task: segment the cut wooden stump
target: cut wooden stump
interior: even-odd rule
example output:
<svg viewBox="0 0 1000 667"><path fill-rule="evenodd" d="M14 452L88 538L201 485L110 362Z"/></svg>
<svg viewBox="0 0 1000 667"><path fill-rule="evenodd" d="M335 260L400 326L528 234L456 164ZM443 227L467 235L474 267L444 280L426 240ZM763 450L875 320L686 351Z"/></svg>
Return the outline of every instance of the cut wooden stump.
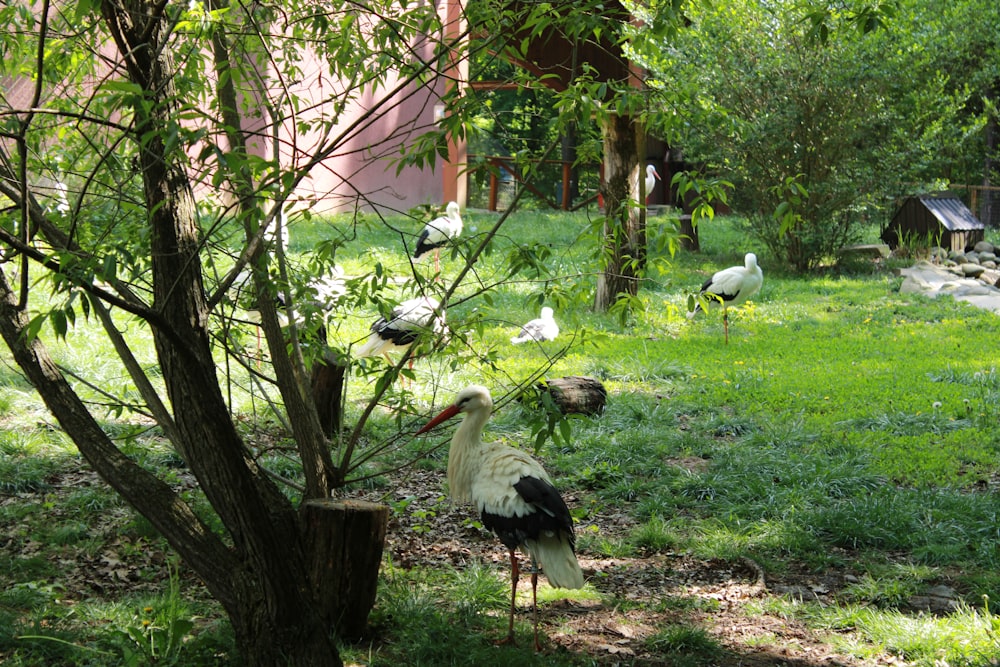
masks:
<svg viewBox="0 0 1000 667"><path fill-rule="evenodd" d="M302 511L310 578L313 583L315 596L327 621L337 628L338 634L342 639L353 640L361 637L366 627L369 614L375 603L379 568L382 557L390 509L384 505L353 499L319 499L305 502Z"/></svg>
<svg viewBox="0 0 1000 667"><path fill-rule="evenodd" d="M594 378L582 376L565 376L567 377L547 379L539 384L539 389L548 391L556 405L563 414L581 414L592 416L601 414L605 408L607 396L607 391L601 382Z"/></svg>

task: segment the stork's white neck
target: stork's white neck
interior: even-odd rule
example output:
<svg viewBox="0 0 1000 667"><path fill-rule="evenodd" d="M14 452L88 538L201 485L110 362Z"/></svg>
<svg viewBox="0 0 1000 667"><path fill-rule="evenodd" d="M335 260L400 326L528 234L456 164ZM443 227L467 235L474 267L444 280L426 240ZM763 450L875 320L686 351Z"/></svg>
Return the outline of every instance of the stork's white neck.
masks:
<svg viewBox="0 0 1000 667"><path fill-rule="evenodd" d="M453 436L449 453L448 473L449 493L455 500L471 502L471 489L473 478L478 462L477 454L482 443L481 438L484 427L490 416L491 411L489 407L483 406L467 413Z"/></svg>

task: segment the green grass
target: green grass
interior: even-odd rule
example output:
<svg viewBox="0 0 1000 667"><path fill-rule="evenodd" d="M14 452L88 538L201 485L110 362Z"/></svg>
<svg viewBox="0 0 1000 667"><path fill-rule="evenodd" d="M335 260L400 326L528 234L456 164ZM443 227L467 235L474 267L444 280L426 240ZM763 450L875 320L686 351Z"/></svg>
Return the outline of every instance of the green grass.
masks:
<svg viewBox="0 0 1000 667"><path fill-rule="evenodd" d="M572 419L570 441L546 444L538 453L562 488L573 492L580 553L590 558L626 559L680 553L707 561L731 562L749 556L775 577L789 571L850 571L855 582L838 591L834 606L770 596L757 611L794 618L859 660L892 654L917 665L986 665L1000 657L1000 645L982 596L1000 600L1000 497L994 492L1000 469L1000 380L995 365L997 315L949 300L899 294L899 277L867 266L797 278L780 269L760 248L748 248L729 220L717 219L701 229L702 254L656 259L634 312L623 318L592 313L593 253L587 216L533 212L514 215L477 271L476 281L501 284L489 299L475 296L472 282L460 288L447 316L455 332L448 354L417 360L413 388L421 414L378 412L367 427L363 448L398 439L386 461L402 460L419 441L398 437L473 380L490 385L500 409L488 426L487 437L530 443L532 412L507 398L538 366L570 340L576 342L545 375L591 375L609 388L608 410L599 418ZM193 619L182 653L212 657L209 664L235 664L235 654L216 605L171 595L159 536L103 488L76 485L72 472L82 464L22 380L5 366L0 382L0 517L9 537L0 559L0 657L12 664L118 664L130 646L127 628L141 627L145 607L172 611L155 619L157 628ZM481 565L404 570L387 562L372 623L378 634L377 646L344 646L345 657L369 665L494 664L499 657L513 664L592 665L592 656L564 651L536 657L530 649L492 647L506 613L506 574ZM726 651L693 612L711 616L712 605L680 594L663 599L623 599L594 587L572 599L598 598L602 607L670 613L642 642L680 665L723 661ZM757 251L765 274L764 288L752 303L731 313L729 345L725 345L719 312L684 318L685 299L713 270L739 263L745 250ZM143 589L119 603L61 604L59 559L97 561L111 550L134 570ZM129 456L178 485L188 485L180 461L139 418L110 406L97 412ZM59 361L97 386L132 392L125 375L82 322L55 351ZM386 277L401 277L410 269L396 234L373 227L338 250L337 261L349 276L364 274L380 261ZM234 408L248 436L286 447L291 444L269 413L261 388L234 372L231 387ZM556 343L512 349L508 340L517 325L535 316L542 299L554 305L563 334ZM371 301L346 299L336 307L330 340L343 347L363 337L377 312ZM320 241L347 234L348 221L338 219L293 225L291 250L300 268ZM931 617L911 610L907 600L944 581L958 592L961 604L955 612ZM508 281L502 265L516 243L543 243L549 273L522 272ZM372 389L370 375L350 376L346 421L352 424ZM461 252L466 252L497 216L471 211ZM297 477L299 466L277 448L263 460L281 476ZM417 465L442 470L446 455L440 450ZM397 512L425 512L424 522L434 522L433 509L399 505ZM141 364L155 364L149 343L140 341ZM620 527L600 524L609 513L627 518ZM408 297L406 285L387 288L389 298ZM444 257L445 274L442 290L457 263ZM518 637L530 635L530 625L518 618ZM417 221L398 223L416 234ZM363 489L385 487L378 479Z"/></svg>

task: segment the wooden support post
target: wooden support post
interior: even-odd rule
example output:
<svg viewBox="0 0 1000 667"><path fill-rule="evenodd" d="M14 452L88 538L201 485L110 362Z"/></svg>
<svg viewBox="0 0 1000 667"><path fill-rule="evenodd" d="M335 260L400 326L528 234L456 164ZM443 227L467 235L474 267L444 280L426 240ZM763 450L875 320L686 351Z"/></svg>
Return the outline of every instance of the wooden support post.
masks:
<svg viewBox="0 0 1000 667"><path fill-rule="evenodd" d="M562 167L562 182L561 203L560 201L561 210L566 211L570 210L571 197L572 193L571 188L572 165L567 162L563 162Z"/></svg>
<svg viewBox="0 0 1000 667"><path fill-rule="evenodd" d="M497 210L498 188L498 178L496 173L491 170L490 177L488 209L489 211L494 212Z"/></svg>
<svg viewBox="0 0 1000 667"><path fill-rule="evenodd" d="M327 621L337 629L339 637L345 640L353 640L361 637L366 627L369 614L375 603L379 573L390 509L386 506L359 500L343 499L318 499L308 501L302 506L302 517L310 576L316 598Z"/></svg>

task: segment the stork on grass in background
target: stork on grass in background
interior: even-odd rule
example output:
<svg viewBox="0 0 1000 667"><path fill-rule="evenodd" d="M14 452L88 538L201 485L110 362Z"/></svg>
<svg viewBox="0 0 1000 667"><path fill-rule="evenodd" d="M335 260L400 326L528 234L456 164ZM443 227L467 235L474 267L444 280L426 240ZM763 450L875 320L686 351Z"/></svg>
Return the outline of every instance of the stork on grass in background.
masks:
<svg viewBox="0 0 1000 667"><path fill-rule="evenodd" d="M450 495L455 501L471 502L480 512L483 525L495 533L508 550L511 564L511 597L507 637L499 643L515 643L513 630L516 590L520 572L516 552L519 546L528 553L533 565L531 575L535 650L542 650L538 637L537 592L538 565L551 585L560 588L578 589L584 587L584 576L576 558L573 522L567 506L540 464L521 450L497 442L483 443L480 437L492 411L493 402L489 390L484 386L472 385L458 393L455 402L417 431L418 436L461 412L466 414L451 440L447 475Z"/></svg>
<svg viewBox="0 0 1000 667"><path fill-rule="evenodd" d="M437 217L426 224L418 238L413 257L414 261L419 261L433 251L434 256L435 268L436 273L440 273L439 256L442 247L460 235L463 229L463 223L460 213L460 208L457 202L452 201L447 204L445 216Z"/></svg>
<svg viewBox="0 0 1000 667"><path fill-rule="evenodd" d="M389 318L381 317L371 325L369 336L364 343L353 355L358 358L382 354L392 365L390 352L405 350L414 344L421 335L428 332L440 335L446 334L445 312L440 309L440 304L436 299L429 297L419 297L402 302L392 309Z"/></svg>
<svg viewBox="0 0 1000 667"><path fill-rule="evenodd" d="M723 310L723 319L726 345L728 342L728 307L740 305L752 297L760 290L763 280L762 270L757 264L757 259L755 253L746 253L744 266L734 266L717 272L703 284L698 299L689 298L689 304L688 318L693 319L702 308L702 302L706 299L709 306L716 303L721 303Z"/></svg>
<svg viewBox="0 0 1000 667"><path fill-rule="evenodd" d="M342 268L334 265L327 274L311 278L298 295L293 300L324 319L316 330L319 341L326 345L326 319L337 303L347 292L346 281ZM283 330L289 326L289 309L283 293L279 290L274 296L274 303L277 309L279 324ZM249 306L246 310L246 321L256 325L257 352L258 366L260 362L262 342L261 337L259 308ZM233 284L237 287L237 297L250 287L251 275L248 270L244 270L237 277ZM296 325L301 327L306 321L301 310L296 309L295 314Z"/></svg>
<svg viewBox="0 0 1000 667"><path fill-rule="evenodd" d="M647 165L644 182L645 187L643 194L646 203L648 203L649 197L653 189L654 189L656 180L661 178L660 177L654 165Z"/></svg>
<svg viewBox="0 0 1000 667"><path fill-rule="evenodd" d="M529 341L535 341L537 342L554 340L559 335L559 328L553 317L553 309L549 307L542 307L540 317L530 321L523 326L517 336L511 338L511 344L518 344Z"/></svg>

